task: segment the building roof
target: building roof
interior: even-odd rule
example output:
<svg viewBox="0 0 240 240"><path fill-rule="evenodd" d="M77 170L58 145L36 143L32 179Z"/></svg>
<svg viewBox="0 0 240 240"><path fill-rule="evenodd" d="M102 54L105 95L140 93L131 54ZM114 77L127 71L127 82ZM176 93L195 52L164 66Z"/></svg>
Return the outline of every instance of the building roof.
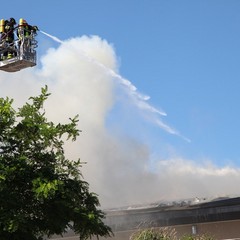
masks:
<svg viewBox="0 0 240 240"><path fill-rule="evenodd" d="M118 231L135 229L141 227L152 227L169 226L187 224L202 223L209 222L233 220L240 219L240 197L231 198L227 196L226 198L208 199L193 199L180 201L153 203L155 204L133 206L125 207L126 208L111 209L106 211L106 222L114 231Z"/></svg>

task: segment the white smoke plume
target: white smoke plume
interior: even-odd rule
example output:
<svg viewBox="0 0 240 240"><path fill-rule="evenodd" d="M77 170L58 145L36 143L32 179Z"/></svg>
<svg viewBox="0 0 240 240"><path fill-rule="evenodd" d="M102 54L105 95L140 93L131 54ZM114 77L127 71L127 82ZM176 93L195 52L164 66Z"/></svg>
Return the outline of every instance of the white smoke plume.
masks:
<svg viewBox="0 0 240 240"><path fill-rule="evenodd" d="M153 170L150 147L133 137L129 137L127 133L116 134L106 125L106 120L109 113L115 107L118 92L124 91L127 96L127 103L148 113L152 112L155 123L170 133L181 135L153 114L158 109L152 108L146 101L146 96L140 94L131 82L121 77L118 73L117 57L113 48L108 42L96 36L90 37L85 36L63 41L59 40L59 48L51 48L41 59L41 67L23 70L17 73L10 73L0 72L0 97L8 96L14 98L16 106L21 106L29 97L38 95L42 86L47 85L51 94L46 106L46 110L49 120L57 122L64 122L79 113L79 127L82 131L78 141L74 143L67 143L66 150L69 158L76 159L80 157L83 162L87 162L82 169L83 176L90 184L90 189L98 194L103 208L113 207L134 204L200 196L220 196L239 193L238 187L235 183L240 180L240 169L235 169L227 166L220 168L209 163L197 164L190 160L185 160L181 158L174 158L164 159L160 155L154 165L154 172ZM158 116L164 115L163 111L159 111ZM126 116L132 113L126 112Z"/></svg>

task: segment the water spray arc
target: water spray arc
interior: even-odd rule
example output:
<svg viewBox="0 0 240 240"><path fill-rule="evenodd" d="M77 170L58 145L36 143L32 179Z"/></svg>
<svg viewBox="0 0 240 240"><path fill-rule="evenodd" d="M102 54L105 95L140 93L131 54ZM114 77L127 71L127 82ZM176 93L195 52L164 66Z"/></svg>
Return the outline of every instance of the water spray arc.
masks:
<svg viewBox="0 0 240 240"><path fill-rule="evenodd" d="M140 110L153 114L153 118L152 121L159 127L163 129L167 132L171 134L176 135L184 139L185 141L189 142L191 141L187 138L183 136L177 131L171 127L162 122L156 115L164 116L168 116L165 112L158 109L154 107L147 102L150 98L150 97L139 92L135 86L128 80L124 78L120 75L100 62L86 54L84 51L81 51L81 56L83 57L89 62L101 68L106 73L118 81L125 88L126 92ZM62 44L65 42L50 34L43 31L39 31L42 33L58 43Z"/></svg>
<svg viewBox="0 0 240 240"><path fill-rule="evenodd" d="M49 37L53 40L59 43L63 43L63 41L56 37L41 30L40 31L40 32Z"/></svg>

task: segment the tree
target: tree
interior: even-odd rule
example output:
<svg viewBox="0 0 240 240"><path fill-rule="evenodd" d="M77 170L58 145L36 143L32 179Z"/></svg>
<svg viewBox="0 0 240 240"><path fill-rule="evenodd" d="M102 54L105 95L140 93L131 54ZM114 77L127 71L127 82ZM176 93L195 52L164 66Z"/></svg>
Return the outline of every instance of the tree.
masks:
<svg viewBox="0 0 240 240"><path fill-rule="evenodd" d="M74 161L66 159L64 151L64 139L75 141L80 132L77 128L78 117L70 118L69 124L57 124L47 121L43 106L49 95L47 86L41 89L41 94L36 97L31 97L27 103L17 110L12 107L13 100L8 98L0 98L0 240L41 240L45 235L49 237L54 234L62 234L69 229L80 235L80 239L84 240L94 235L107 237L112 235L111 229L103 223L105 215L99 208L99 201L97 195L89 191L89 186L87 182L83 180L80 170L81 164L80 160Z"/></svg>

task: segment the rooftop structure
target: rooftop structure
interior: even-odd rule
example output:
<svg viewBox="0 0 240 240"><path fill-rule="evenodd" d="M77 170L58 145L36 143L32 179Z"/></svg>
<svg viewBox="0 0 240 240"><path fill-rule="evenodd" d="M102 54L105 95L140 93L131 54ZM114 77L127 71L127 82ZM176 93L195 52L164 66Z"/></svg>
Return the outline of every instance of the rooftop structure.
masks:
<svg viewBox="0 0 240 240"><path fill-rule="evenodd" d="M162 227L174 227L178 236L188 235L205 234L211 235L215 239L240 239L240 197L231 198L227 196L226 198L208 199L192 199L180 201L167 202L163 202L146 205L142 205L120 208L106 210L106 224L110 226L115 234L115 236L111 239L120 240L128 240L131 234L136 231L143 228ZM57 239L73 240L78 239L78 237L74 238L74 234L68 232L68 236L64 238L54 238Z"/></svg>

